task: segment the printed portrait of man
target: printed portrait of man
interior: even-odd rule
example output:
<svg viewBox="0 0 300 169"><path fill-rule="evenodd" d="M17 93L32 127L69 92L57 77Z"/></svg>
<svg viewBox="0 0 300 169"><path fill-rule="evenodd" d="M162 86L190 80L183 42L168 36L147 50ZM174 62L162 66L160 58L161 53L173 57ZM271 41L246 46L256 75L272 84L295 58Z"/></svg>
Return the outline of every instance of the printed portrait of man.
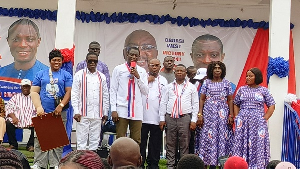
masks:
<svg viewBox="0 0 300 169"><path fill-rule="evenodd" d="M140 66L144 68L148 73L148 61L152 59L157 58L158 54L157 46L155 38L147 31L146 30L143 30L139 29L141 30L136 30L129 34L125 40L123 54L124 57L126 53L126 48L131 47L136 47L139 49L140 53L140 57L137 63Z"/></svg>
<svg viewBox="0 0 300 169"><path fill-rule="evenodd" d="M10 64L0 68L0 77L7 77L19 79L28 79L32 81L36 72L45 69L49 68L48 67L36 59L37 49L40 45L41 39L38 26L31 20L23 18L18 20L11 24L8 30L7 42L10 49L11 54L14 58L14 62Z"/></svg>

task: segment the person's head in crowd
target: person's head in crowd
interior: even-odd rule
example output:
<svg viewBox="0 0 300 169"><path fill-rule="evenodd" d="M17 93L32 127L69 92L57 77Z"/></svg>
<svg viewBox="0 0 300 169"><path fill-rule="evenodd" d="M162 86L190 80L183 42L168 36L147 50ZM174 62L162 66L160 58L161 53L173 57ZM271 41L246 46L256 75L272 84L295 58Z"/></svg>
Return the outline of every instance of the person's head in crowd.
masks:
<svg viewBox="0 0 300 169"><path fill-rule="evenodd" d="M177 169L188 169L186 168L193 169L204 169L205 167L203 160L198 156L194 154L186 154L188 155L184 155L179 161L177 165Z"/></svg>
<svg viewBox="0 0 300 169"><path fill-rule="evenodd" d="M111 169L112 168L109 164L107 158L101 158L103 164L105 169Z"/></svg>
<svg viewBox="0 0 300 169"><path fill-rule="evenodd" d="M160 61L157 59L151 59L149 62L149 66L148 64L149 70L149 75L151 75L155 77L157 76L159 72L161 67L160 65Z"/></svg>
<svg viewBox="0 0 300 169"><path fill-rule="evenodd" d="M248 165L246 161L241 157L235 156L231 156L233 157L228 158L224 165L224 169L248 169Z"/></svg>
<svg viewBox="0 0 300 169"><path fill-rule="evenodd" d="M30 93L31 85L32 85L30 80L28 79L24 79L22 80L21 81L21 87L22 93L26 96L28 96Z"/></svg>
<svg viewBox="0 0 300 169"><path fill-rule="evenodd" d="M148 73L148 65L147 61L148 61L154 58L157 58L158 53L156 41L155 39L148 31L144 30L136 30L129 34L125 40L123 54L126 59L126 48L130 47L134 47L133 46L138 48L140 52L140 57L138 62L136 63L140 66L144 68Z"/></svg>
<svg viewBox="0 0 300 169"><path fill-rule="evenodd" d="M136 47L127 47L126 50L126 55L125 60L126 60L128 65L130 65L131 62L137 62L140 57L140 53L138 48Z"/></svg>
<svg viewBox="0 0 300 169"><path fill-rule="evenodd" d="M23 169L31 169L30 165L27 158L23 153L19 151L14 149L10 149L9 151L13 152L16 156L17 154L17 156L21 162L22 163Z"/></svg>
<svg viewBox="0 0 300 169"><path fill-rule="evenodd" d="M76 150L69 153L64 157L60 160L59 167L59 169L87 169L85 168L92 169L104 169L104 166L101 159L98 154L92 151L88 150Z"/></svg>
<svg viewBox="0 0 300 169"><path fill-rule="evenodd" d="M195 39L192 45L192 51L190 54L191 57L195 67L198 69L201 68L207 68L208 64L213 61L219 61L223 62L225 55L225 53L223 53L223 45L221 40L217 37L213 35L207 34L199 36Z"/></svg>
<svg viewBox="0 0 300 169"><path fill-rule="evenodd" d="M100 43L95 41L92 41L89 45L88 51L89 53L92 52L96 54L97 56L98 57L100 53L101 49Z"/></svg>
<svg viewBox="0 0 300 169"><path fill-rule="evenodd" d="M125 137L121 137L116 140L113 143L111 147L109 157L108 155L108 160L109 164L114 168L112 169L118 168L124 166L128 166L132 165L133 166L138 167L141 165L142 159L139 146L133 139Z"/></svg>
<svg viewBox="0 0 300 169"><path fill-rule="evenodd" d="M187 69L187 77L191 79L193 79L196 75L197 73L197 69L193 66L189 66Z"/></svg>
<svg viewBox="0 0 300 169"><path fill-rule="evenodd" d="M278 164L277 165L275 168L276 169L296 169L296 168L292 163L288 162L281 162Z"/></svg>
<svg viewBox="0 0 300 169"><path fill-rule="evenodd" d="M190 82L193 84L195 84L197 80L198 79L194 79L197 73L197 69L193 66L189 66L187 69L187 77L188 77Z"/></svg>
<svg viewBox="0 0 300 169"><path fill-rule="evenodd" d="M61 50L55 49L54 49L49 53L49 57L50 67L52 71L57 71L61 68L63 60L63 57L60 51Z"/></svg>
<svg viewBox="0 0 300 169"><path fill-rule="evenodd" d="M163 63L164 69L163 67L164 71L165 72L173 72L174 65L175 59L174 61L174 57L170 56L166 56L164 59Z"/></svg>
<svg viewBox="0 0 300 169"><path fill-rule="evenodd" d="M15 66L16 69L20 69L27 70L29 69L35 64L36 58L37 49L41 41L41 39L38 26L32 21L33 20L23 18L16 21L9 27L7 40L10 50L11 53L14 58Z"/></svg>
<svg viewBox="0 0 300 169"><path fill-rule="evenodd" d="M250 86L253 85L258 85L262 83L263 82L263 78L262 73L260 70L261 69L256 68L252 68L248 70L246 76L246 84Z"/></svg>
<svg viewBox="0 0 300 169"><path fill-rule="evenodd" d="M22 163L17 155L11 151L6 149L6 148L0 145L0 169L23 169Z"/></svg>
<svg viewBox="0 0 300 169"><path fill-rule="evenodd" d="M197 71L196 76L193 78L196 80L198 80L202 83L207 77L207 68L199 68Z"/></svg>
<svg viewBox="0 0 300 169"><path fill-rule="evenodd" d="M186 77L186 69L185 65L181 64L178 64L175 68L175 73L174 71L175 75L175 77L177 84L179 81L179 83L184 81Z"/></svg>
<svg viewBox="0 0 300 169"><path fill-rule="evenodd" d="M210 63L207 68L207 78L212 80L212 79L216 78L220 78L223 79L225 77L226 73L226 67L224 63L220 61L214 61Z"/></svg>
<svg viewBox="0 0 300 169"><path fill-rule="evenodd" d="M123 166L117 168L119 169L138 169L140 168L132 165L127 165L129 166Z"/></svg>
<svg viewBox="0 0 300 169"><path fill-rule="evenodd" d="M98 61L98 56L97 54L93 52L89 52L86 57L87 67L88 70L93 73L96 72L97 65Z"/></svg>
<svg viewBox="0 0 300 169"><path fill-rule="evenodd" d="M273 160L269 162L266 168L267 169L275 169L275 167L282 161L278 160Z"/></svg>

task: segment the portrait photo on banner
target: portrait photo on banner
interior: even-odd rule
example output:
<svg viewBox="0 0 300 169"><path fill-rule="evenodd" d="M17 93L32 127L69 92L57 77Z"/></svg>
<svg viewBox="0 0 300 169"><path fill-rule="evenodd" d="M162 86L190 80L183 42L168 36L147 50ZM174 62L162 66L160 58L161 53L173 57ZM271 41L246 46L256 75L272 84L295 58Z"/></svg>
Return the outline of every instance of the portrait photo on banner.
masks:
<svg viewBox="0 0 300 169"><path fill-rule="evenodd" d="M124 54L126 47L133 46L138 47L140 51L140 57L137 64L142 67L148 70L148 60L154 58L158 58L162 63L165 56L172 56L175 60L175 64L183 64L186 66L194 66L197 68L205 68L210 61L220 61L224 62L227 68L226 79L230 80L233 84L237 84L239 80L249 53L257 29L236 27L224 28L226 27L214 27L208 26L204 28L200 26L195 27L183 26L178 26L167 22L163 24L154 24L146 22L130 23L113 23L107 24L102 22L98 23L86 23L76 20L75 43L77 47L75 50L75 65L85 58L87 52L88 44L93 41L99 42L101 46L101 51L98 59L106 63L111 74L114 67L120 64L125 63Z"/></svg>
<svg viewBox="0 0 300 169"><path fill-rule="evenodd" d="M44 69L48 69L49 65L48 56L50 51L54 48L55 38L56 22L47 20L12 17L6 17L2 16L0 19L0 43L1 47L0 52L0 96L7 102L15 93L21 93L20 83L22 79L28 79L32 81L34 77L37 72Z"/></svg>

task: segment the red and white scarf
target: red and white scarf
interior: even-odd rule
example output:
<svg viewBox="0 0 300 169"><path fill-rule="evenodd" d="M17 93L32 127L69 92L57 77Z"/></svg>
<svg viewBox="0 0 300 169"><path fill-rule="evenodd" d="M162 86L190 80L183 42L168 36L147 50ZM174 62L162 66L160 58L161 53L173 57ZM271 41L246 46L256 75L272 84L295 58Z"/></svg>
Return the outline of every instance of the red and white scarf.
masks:
<svg viewBox="0 0 300 169"><path fill-rule="evenodd" d="M182 114L183 116L181 102L181 98L184 92L186 87L187 87L188 83L188 81L187 83L185 79L184 84L184 85L180 94L179 96L178 89L178 85L175 80L173 83L174 83L174 94L176 95L176 99L173 106L171 117L174 118L179 118Z"/></svg>
<svg viewBox="0 0 300 169"><path fill-rule="evenodd" d="M86 77L87 70L85 69L83 70L82 81L82 85L81 83L82 91L81 99L82 101L82 109L81 114L82 116L86 116L87 114L87 82L87 75ZM96 70L100 85L99 83L99 117L102 118L103 116L103 94L102 79L99 72L97 71Z"/></svg>

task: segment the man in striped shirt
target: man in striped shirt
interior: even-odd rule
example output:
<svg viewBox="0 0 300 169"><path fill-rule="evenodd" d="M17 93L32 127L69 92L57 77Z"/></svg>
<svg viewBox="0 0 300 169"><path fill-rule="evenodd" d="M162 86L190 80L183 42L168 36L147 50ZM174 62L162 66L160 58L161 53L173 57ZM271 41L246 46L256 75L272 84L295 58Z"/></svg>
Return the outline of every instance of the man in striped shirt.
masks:
<svg viewBox="0 0 300 169"><path fill-rule="evenodd" d="M21 82L21 87L22 93L19 93L13 96L8 102L5 107L7 119L6 123L6 127L10 148L14 149L18 149L18 144L16 138L15 132L16 128L28 128L31 130L31 134L27 144L27 150L32 152L33 151L34 151L33 145L34 147L34 129L32 126L32 117L36 116L36 112L30 96L31 82L31 81L27 79L23 79Z"/></svg>

